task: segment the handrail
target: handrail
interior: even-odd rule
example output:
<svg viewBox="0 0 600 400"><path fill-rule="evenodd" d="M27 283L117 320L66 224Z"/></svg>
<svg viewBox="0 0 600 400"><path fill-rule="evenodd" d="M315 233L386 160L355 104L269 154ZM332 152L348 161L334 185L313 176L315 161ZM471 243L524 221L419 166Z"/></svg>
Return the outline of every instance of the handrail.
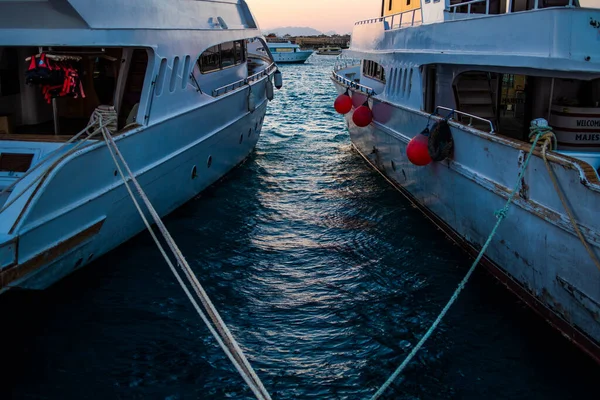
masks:
<svg viewBox="0 0 600 400"><path fill-rule="evenodd" d="M415 8L417 9L409 10L405 11L384 17L375 18L359 21L354 24L357 25L369 24L373 23L384 22L385 27L384 28L385 30L400 29L398 28L410 27L422 24L422 19L421 8ZM418 11L420 15L420 20L415 21L415 16ZM410 13L409 19L405 21L404 15L408 16ZM485 0L476 0L479 1L487 1Z"/></svg>
<svg viewBox="0 0 600 400"><path fill-rule="evenodd" d="M333 78L335 79L339 82L357 90L360 92L364 93L369 96L376 95L375 91L371 88L353 81L340 75L335 72L333 72Z"/></svg>
<svg viewBox="0 0 600 400"><path fill-rule="evenodd" d="M271 74L276 67L276 64L273 62L263 70L248 77L226 85L213 90L212 94L214 98L217 97L244 86L245 85L258 80L263 77Z"/></svg>
<svg viewBox="0 0 600 400"><path fill-rule="evenodd" d="M488 133L494 134L495 132L493 123L490 120L460 111L445 107L441 106L436 106L433 115L438 115L438 109L445 110L450 112L448 120L449 119L453 120L452 115L457 114L465 116L469 118L469 123L467 126L471 127L474 119L476 119L488 123L490 126L490 132Z"/></svg>

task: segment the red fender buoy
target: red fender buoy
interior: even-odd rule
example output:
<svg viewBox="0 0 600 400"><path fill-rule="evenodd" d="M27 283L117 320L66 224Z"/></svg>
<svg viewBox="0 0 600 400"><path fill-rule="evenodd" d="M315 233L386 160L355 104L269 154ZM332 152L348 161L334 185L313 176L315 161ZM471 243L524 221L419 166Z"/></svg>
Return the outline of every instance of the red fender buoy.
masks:
<svg viewBox="0 0 600 400"><path fill-rule="evenodd" d="M373 116L371 109L368 107L368 103L366 102L362 106L358 107L354 112L352 118L353 122L359 127L366 127L372 122Z"/></svg>
<svg viewBox="0 0 600 400"><path fill-rule="evenodd" d="M348 91L345 92L347 93L341 94L336 98L336 99L334 103L334 107L337 112L341 114L346 114L351 111L352 107L352 100L350 96L348 95Z"/></svg>
<svg viewBox="0 0 600 400"><path fill-rule="evenodd" d="M428 149L428 137L420 133L412 138L408 144L406 149L406 153L410 162L415 165L420 166L424 166L428 164L432 161Z"/></svg>

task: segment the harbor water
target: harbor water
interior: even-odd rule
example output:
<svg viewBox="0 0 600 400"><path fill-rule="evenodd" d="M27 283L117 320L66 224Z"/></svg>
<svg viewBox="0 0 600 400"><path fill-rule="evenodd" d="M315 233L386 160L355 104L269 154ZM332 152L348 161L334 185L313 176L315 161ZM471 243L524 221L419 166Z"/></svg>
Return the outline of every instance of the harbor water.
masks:
<svg viewBox="0 0 600 400"><path fill-rule="evenodd" d="M351 146L343 119L332 108L336 94L329 77L336 58L313 55L305 65L281 65L285 85L270 104L259 143L252 156L220 182L164 219L168 229L274 399L363 399L374 393L400 363L431 324L470 266L471 260L364 162ZM193 309L146 232L43 292L14 291L0 297L2 353L0 399L249 399L252 395ZM406 371L386 393L388 399L598 399L599 367L563 338L482 269L477 271L448 316Z"/></svg>

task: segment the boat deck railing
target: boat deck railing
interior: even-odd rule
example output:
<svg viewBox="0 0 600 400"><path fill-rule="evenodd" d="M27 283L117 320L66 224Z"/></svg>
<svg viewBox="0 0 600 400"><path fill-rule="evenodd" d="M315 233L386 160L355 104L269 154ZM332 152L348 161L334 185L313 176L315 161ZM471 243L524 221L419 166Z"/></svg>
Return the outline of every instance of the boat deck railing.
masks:
<svg viewBox="0 0 600 400"><path fill-rule="evenodd" d="M422 24L422 18L421 7L416 9L410 10L395 14L389 16L369 19L361 21L355 23L355 25L359 25L383 22L385 26L385 30L389 30L409 27L416 26ZM480 1L487 1L485 0L477 0Z"/></svg>
<svg viewBox="0 0 600 400"><path fill-rule="evenodd" d="M351 80L338 74L338 73L334 71L333 74L333 78L339 82L347 86L365 94L371 96L376 94L374 90L374 89Z"/></svg>
<svg viewBox="0 0 600 400"><path fill-rule="evenodd" d="M449 5L447 11L454 14L459 13L467 14L488 15L493 14L500 15L494 12L490 12L490 0L471 0ZM534 0L533 4L527 11L535 10L544 8L557 7L574 7L574 0L568 0L568 4L552 6L543 4L543 0ZM480 3L485 3L485 12L481 13L479 10L476 12L472 12L472 5ZM506 13L512 13L515 0L508 0L508 5Z"/></svg>
<svg viewBox="0 0 600 400"><path fill-rule="evenodd" d="M355 25L360 25L378 23L384 23L386 30L390 30L417 26L423 24L421 7L416 9L404 11L399 13L387 16L368 19L356 22ZM454 4L448 4L445 11L453 14L496 15L501 15L496 12L490 12L490 0L470 0ZM533 0L533 3L527 11L553 7L575 7L575 0L565 0L563 5L557 5L553 6L545 5L543 0ZM506 13L512 13L513 7L516 0L507 0L508 2ZM473 5L485 3L485 11L475 10ZM425 4L429 4L431 0L425 0Z"/></svg>
<svg viewBox="0 0 600 400"><path fill-rule="evenodd" d="M453 115L459 115L467 118L470 122L466 126L472 127L474 119L489 124L490 128L489 133L494 134L495 132L493 122L487 119L471 114L449 108L442 106L437 106L434 111L433 115L439 115L438 110L444 110L449 112L448 119L453 120Z"/></svg>
<svg viewBox="0 0 600 400"><path fill-rule="evenodd" d="M223 95L253 82L257 81L262 78L271 74L276 68L276 64L273 62L262 70L248 77L218 88L213 90L212 93L213 97L217 97Z"/></svg>

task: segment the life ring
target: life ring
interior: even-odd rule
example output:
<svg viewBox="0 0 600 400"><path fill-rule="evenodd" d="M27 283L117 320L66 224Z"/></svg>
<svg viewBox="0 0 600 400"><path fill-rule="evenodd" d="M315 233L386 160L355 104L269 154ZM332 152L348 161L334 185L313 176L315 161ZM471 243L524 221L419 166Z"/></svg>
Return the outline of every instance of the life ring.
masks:
<svg viewBox="0 0 600 400"><path fill-rule="evenodd" d="M452 155L454 145L450 127L446 119L438 121L434 124L430 131L428 142L428 151L430 156L433 161L442 161Z"/></svg>

